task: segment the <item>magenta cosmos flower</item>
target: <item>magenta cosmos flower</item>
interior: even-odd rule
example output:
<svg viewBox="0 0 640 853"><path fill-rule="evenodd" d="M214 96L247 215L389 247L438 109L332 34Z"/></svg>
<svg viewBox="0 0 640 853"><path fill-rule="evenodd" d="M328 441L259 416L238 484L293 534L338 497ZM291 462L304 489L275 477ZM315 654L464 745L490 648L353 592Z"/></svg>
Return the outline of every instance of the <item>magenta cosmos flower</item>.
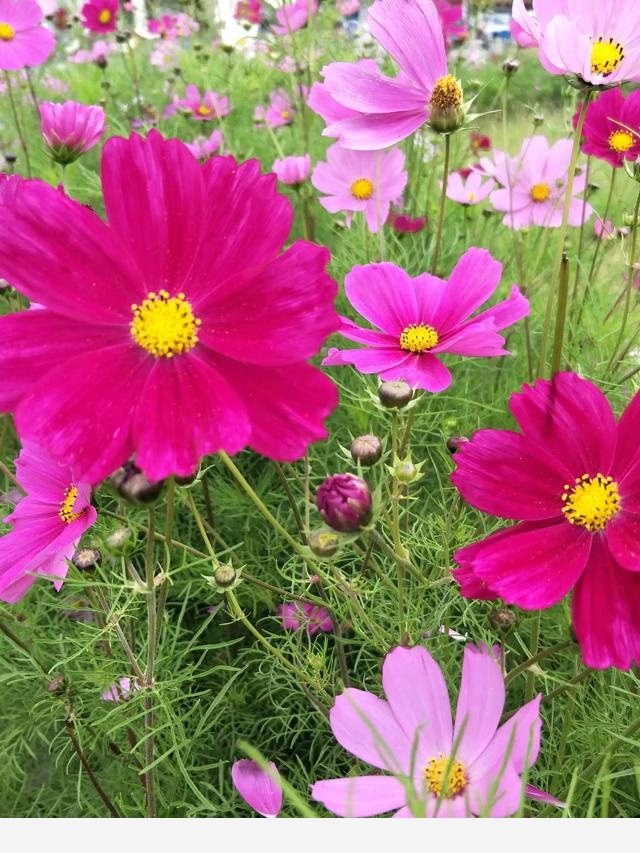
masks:
<svg viewBox="0 0 640 853"><path fill-rule="evenodd" d="M59 163L66 164L70 163L97 144L105 130L105 114L102 108L95 106L88 106L72 101L67 101L61 104L41 102L39 106L42 135L54 159Z"/></svg>
<svg viewBox="0 0 640 853"><path fill-rule="evenodd" d="M452 200L466 206L474 206L485 200L491 193L495 186L495 181L491 178L483 183L483 174L473 170L465 178L458 172L454 172L448 175L447 190L446 196Z"/></svg>
<svg viewBox="0 0 640 853"><path fill-rule="evenodd" d="M202 121L206 121L225 116L229 113L230 109L228 98L210 90L206 90L201 94L197 86L192 84L185 87L185 98L176 100L176 107L189 112L194 119Z"/></svg>
<svg viewBox="0 0 640 853"><path fill-rule="evenodd" d="M461 3L454 5L444 0L435 0L435 4L439 15L443 32L447 45L451 45L451 41L465 39L469 31L463 21L463 8Z"/></svg>
<svg viewBox="0 0 640 853"><path fill-rule="evenodd" d="M339 695L330 713L330 726L339 744L361 760L393 775L360 776L316 782L311 795L336 814L347 817L367 817L395 810L395 817L471 817L475 815L506 817L517 812L524 794L520 775L535 763L539 751L541 725L539 696L517 711L504 725L499 725L505 703L505 689L500 667L490 650L465 646L460 690L454 724L446 683L438 665L424 647L396 648L386 656L382 669L382 683L386 696L386 701L369 692L351 688Z"/></svg>
<svg viewBox="0 0 640 853"><path fill-rule="evenodd" d="M617 424L608 401L597 387L573 373L560 373L551 381L541 380L510 398L510 409L522 432L482 430L456 452L452 480L464 499L483 512L522 522L455 553L460 569L454 573L465 597L500 597L525 609L543 609L558 603L573 587L573 624L587 665L596 668L616 667L628 670L634 659L640 663L640 458L637 439L640 422L640 395L636 395Z"/></svg>
<svg viewBox="0 0 640 853"><path fill-rule="evenodd" d="M552 74L573 74L585 83L595 86L614 85L627 81L640 81L640 4L635 0L533 0L532 12L526 9L524 0L513 0L513 16L516 22L537 46L540 63Z"/></svg>
<svg viewBox="0 0 640 853"><path fill-rule="evenodd" d="M5 518L4 522L12 525L12 530L0 537L0 600L13 603L22 598L33 584L38 576L44 576L53 582L55 588L59 591L68 570L68 564L84 531L96 521L96 510L90 505L91 487L76 478L69 467L61 464L45 450L32 442L26 440L16 463L16 479L26 494L17 504L12 514Z"/></svg>
<svg viewBox="0 0 640 853"><path fill-rule="evenodd" d="M345 278L345 293L351 304L376 329L362 328L343 316L340 334L349 340L366 345L365 349L331 350L322 363L326 365L352 364L363 374L377 373L382 380L405 380L409 385L433 392L441 392L451 384L451 373L438 357L444 353L468 356L498 356L510 354L504 348L505 340L498 332L529 314L529 302L514 285L509 298L475 316L470 317L495 291L501 279L502 267L485 249L471 248L459 260L447 281L426 273L412 278L401 268L390 263L355 266Z"/></svg>
<svg viewBox="0 0 640 853"><path fill-rule="evenodd" d="M385 76L370 59L354 63L336 62L323 67L324 83L316 86L315 101L320 85L325 91L324 103L331 102L348 111L344 117L338 117L325 128L323 135L338 138L343 147L362 150L377 150L394 144L410 135L429 119L432 96L446 95L453 80L448 74L444 39L439 14L432 0L376 0L368 11L369 28L373 36L399 66L400 72L395 78Z"/></svg>
<svg viewBox="0 0 640 853"><path fill-rule="evenodd" d="M494 151L494 166L491 174L503 187L492 192L490 199L495 209L505 213L502 224L517 230L535 225L543 227L561 227L572 148L572 140L562 139L551 146L544 136L540 135L524 139L520 153L513 158L506 157L503 152ZM594 209L578 195L586 189L586 171L582 170L574 179L568 222L570 226L579 226L591 217ZM487 161L481 160L481 167Z"/></svg>
<svg viewBox="0 0 640 853"><path fill-rule="evenodd" d="M278 23L271 26L274 33L282 36L287 35L306 26L309 18L309 11L311 11L311 16L316 16L318 9L318 0L297 0L292 4L283 6L277 9L275 13L276 19Z"/></svg>
<svg viewBox="0 0 640 853"><path fill-rule="evenodd" d="M222 449L234 454L247 445L270 458L295 459L303 455L309 443L326 437L323 421L338 403L335 385L308 361L339 323L333 307L337 284L325 274L330 253L324 248L299 240L281 255L292 221L291 203L275 192L275 175L261 176L257 160L238 165L231 157L214 157L200 166L184 144L153 131L146 137L110 138L103 149L102 181L108 225L89 209L42 182L0 178L0 274L30 299L45 307L0 318L1 409L15 411L20 436L38 438L91 484L102 480L132 456L150 481L193 473L201 457Z"/></svg>
<svg viewBox="0 0 640 853"><path fill-rule="evenodd" d="M294 601L279 605L276 609L276 614L282 621L284 629L295 631L303 628L310 637L319 632L329 633L333 631L333 623L329 611L324 607L307 602Z"/></svg>
<svg viewBox="0 0 640 853"><path fill-rule="evenodd" d="M117 18L119 6L119 0L90 0L82 6L82 23L85 28L93 32L100 33L106 33L114 31L117 25Z"/></svg>
<svg viewBox="0 0 640 853"><path fill-rule="evenodd" d="M281 159L276 159L273 164L272 169L282 184L287 185L298 185L304 182L309 177L311 165L311 159L309 153L301 156L288 156Z"/></svg>
<svg viewBox="0 0 640 853"><path fill-rule="evenodd" d="M239 0L236 5L233 17L239 21L245 21L251 24L260 24L264 16L264 11L260 0Z"/></svg>
<svg viewBox="0 0 640 853"><path fill-rule="evenodd" d="M363 212L369 231L376 233L388 219L391 202L401 197L407 182L407 173L404 169L405 160L403 152L397 147L386 151L353 151L342 148L338 142L326 151L327 162L319 162L314 169L311 180L314 187L326 195L318 200L329 213L347 211L347 224L350 225L353 212Z"/></svg>
<svg viewBox="0 0 640 853"><path fill-rule="evenodd" d="M625 160L635 161L640 154L640 90L634 90L625 98L618 87L601 93L597 99L588 105L584 124L582 149L583 153L597 157L606 161L616 168L622 167ZM574 126L577 126L579 111L574 118Z"/></svg>
<svg viewBox="0 0 640 853"><path fill-rule="evenodd" d="M257 762L247 759L243 759L234 763L231 770L233 785L249 806L264 817L276 817L282 808L282 791L278 769L272 761L268 763L270 774L263 770Z"/></svg>
<svg viewBox="0 0 640 853"><path fill-rule="evenodd" d="M40 26L43 15L42 10L35 0L0 0L0 69L7 71L18 70L28 66L38 66L45 62L55 49L55 38L47 28Z"/></svg>

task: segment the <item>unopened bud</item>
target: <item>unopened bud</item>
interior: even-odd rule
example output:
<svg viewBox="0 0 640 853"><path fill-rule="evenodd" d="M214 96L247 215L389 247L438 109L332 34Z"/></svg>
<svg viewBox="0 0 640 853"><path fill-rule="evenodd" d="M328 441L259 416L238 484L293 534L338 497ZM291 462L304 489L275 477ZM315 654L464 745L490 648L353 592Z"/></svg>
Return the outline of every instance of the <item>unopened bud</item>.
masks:
<svg viewBox="0 0 640 853"><path fill-rule="evenodd" d="M413 390L405 381L388 381L381 384L378 390L378 394L380 401L385 408L402 408L408 404L413 397Z"/></svg>
<svg viewBox="0 0 640 853"><path fill-rule="evenodd" d="M336 474L326 478L317 490L316 497L316 503L322 517L327 524L335 530L342 532L354 532L367 525L371 518L372 512L372 500L370 491L366 482L357 476L350 474Z"/></svg>
<svg viewBox="0 0 640 853"><path fill-rule="evenodd" d="M132 530L126 527L121 527L111 532L105 539L105 546L108 551L114 555L119 556L129 553L133 548L135 544L136 538Z"/></svg>
<svg viewBox="0 0 640 853"><path fill-rule="evenodd" d="M510 77L514 74L519 70L520 64L517 59L512 58L504 61L502 65L502 69L505 76Z"/></svg>
<svg viewBox="0 0 640 853"><path fill-rule="evenodd" d="M16 153L11 152L7 152L4 156L7 163L11 165L14 165L17 161L18 157Z"/></svg>
<svg viewBox="0 0 640 853"><path fill-rule="evenodd" d="M351 455L354 461L360 462L362 465L369 466L374 464L380 459L382 452L382 444L380 440L376 435L368 434L356 438L352 441L351 448Z"/></svg>
<svg viewBox="0 0 640 853"><path fill-rule="evenodd" d="M539 127L544 123L545 119L544 115L540 114L537 114L533 116L533 123L534 127Z"/></svg>
<svg viewBox="0 0 640 853"><path fill-rule="evenodd" d="M312 552L319 557L328 558L332 556L337 552L341 542L339 535L334 531L321 528L310 532L307 538L307 543Z"/></svg>
<svg viewBox="0 0 640 853"><path fill-rule="evenodd" d="M80 571L88 571L99 565L101 558L101 554L99 550L94 548L84 547L75 551L71 561L74 566Z"/></svg>
<svg viewBox="0 0 640 853"><path fill-rule="evenodd" d="M150 482L141 470L131 462L127 462L124 466L111 475L110 482L121 497L128 501L147 503L154 501L160 495L165 481Z"/></svg>
<svg viewBox="0 0 640 853"><path fill-rule="evenodd" d="M64 676L60 673L55 675L53 679L49 682L48 687L48 693L61 693L64 689Z"/></svg>
<svg viewBox="0 0 640 853"><path fill-rule="evenodd" d="M214 586L220 590L225 591L231 589L236 583L237 577L237 573L233 566L229 564L221 564L214 570L213 579Z"/></svg>
<svg viewBox="0 0 640 853"><path fill-rule="evenodd" d="M515 612L504 607L500 607L492 610L489 615L489 620L495 629L502 633L508 633L517 623L517 616Z"/></svg>
<svg viewBox="0 0 640 853"><path fill-rule="evenodd" d="M449 452L453 454L461 448L465 444L469 443L469 439L463 436L452 436L447 440L446 445Z"/></svg>
<svg viewBox="0 0 640 853"><path fill-rule="evenodd" d="M401 483L408 484L414 481L419 473L417 466L411 462L406 460L401 461L395 466L394 471L396 479Z"/></svg>

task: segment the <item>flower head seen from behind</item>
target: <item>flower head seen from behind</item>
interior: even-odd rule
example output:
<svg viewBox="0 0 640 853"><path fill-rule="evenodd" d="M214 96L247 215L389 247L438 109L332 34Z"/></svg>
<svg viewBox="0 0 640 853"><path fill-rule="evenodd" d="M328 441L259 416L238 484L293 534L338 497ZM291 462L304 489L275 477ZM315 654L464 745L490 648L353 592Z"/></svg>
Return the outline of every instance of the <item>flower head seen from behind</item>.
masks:
<svg viewBox="0 0 640 853"><path fill-rule="evenodd" d="M59 592L68 571L68 561L73 555L81 536L96 521L96 511L90 504L91 490L89 485L76 479L68 465L62 465L48 452L34 443L26 440L16 462L16 479L26 494L17 504L13 512L3 522L12 525L12 530L0 537L0 601L14 603L23 597L39 576L49 578Z"/></svg>
<svg viewBox="0 0 640 853"><path fill-rule="evenodd" d="M483 512L520 522L456 552L455 559L461 568L454 573L465 597L501 598L508 603L530 610L548 608L560 601L573 587L572 622L587 667L628 669L634 660L640 662L640 459L637 438L640 421L640 395L636 395L617 423L607 399L594 384L572 373L558 373L552 381L540 380L511 396L510 409L521 431L481 430L456 452L452 481L465 500Z"/></svg>
<svg viewBox="0 0 640 853"><path fill-rule="evenodd" d="M388 217L391 203L402 195L407 182L407 173L404 168L405 160L403 152L397 147L386 151L352 151L341 147L337 142L326 151L327 161L316 163L311 180L313 186L325 195L318 200L329 213L347 212L347 224L350 225L353 212L363 213L369 230L374 233L382 228Z"/></svg>
<svg viewBox="0 0 640 853"><path fill-rule="evenodd" d="M43 15L42 10L36 0L0 0L0 69L6 71L19 70L27 66L38 66L44 63L55 49L56 42L51 32L41 25Z"/></svg>
<svg viewBox="0 0 640 853"><path fill-rule="evenodd" d="M105 130L105 113L100 106L88 106L72 101L67 101L61 104L42 102L39 105L42 135L52 157L57 162L65 165L75 161L79 157L98 143Z"/></svg>
<svg viewBox="0 0 640 853"><path fill-rule="evenodd" d="M540 745L539 695L500 725L505 699L505 686L500 668L491 650L465 646L461 685L454 722L447 687L440 667L424 647L395 648L386 656L381 672L386 701L367 691L350 688L338 696L330 713L330 726L339 744L362 761L387 772L383 775L358 776L315 782L311 795L332 812L343 817L367 817L393 811L396 817L507 817L517 812L524 795L521 775L535 763Z"/></svg>
<svg viewBox="0 0 640 853"><path fill-rule="evenodd" d="M282 807L282 789L278 769L272 761L268 763L270 772L263 770L257 762L249 759L241 759L233 764L231 772L233 784L236 789L249 806L264 817L277 817Z"/></svg>
<svg viewBox="0 0 640 853"><path fill-rule="evenodd" d="M311 165L311 158L309 154L299 156L288 156L281 159L276 159L273 164L272 169L280 182L286 185L296 186L301 184L309 177Z"/></svg>
<svg viewBox="0 0 640 853"><path fill-rule="evenodd" d="M82 23L84 27L92 32L99 33L107 33L115 31L117 24L117 20L119 5L119 0L90 0L82 6Z"/></svg>
<svg viewBox="0 0 640 853"><path fill-rule="evenodd" d="M550 146L546 137L539 135L524 140L519 154L510 159L502 152L495 151L493 176L502 186L491 194L491 202L496 210L505 213L503 224L517 230L535 225L542 227L561 227L568 175L573 143L568 139L562 139ZM592 206L578 196L586 189L586 171L582 170L581 174L576 174L573 184L568 224L577 227L590 218L593 212Z"/></svg>
<svg viewBox="0 0 640 853"><path fill-rule="evenodd" d="M283 627L288 630L295 631L303 629L310 637L319 632L330 633L334 630L332 619L327 608L307 602L292 601L288 603L277 605L276 614L282 621Z"/></svg>
<svg viewBox="0 0 640 853"><path fill-rule="evenodd" d="M340 323L333 307L337 284L325 273L330 254L325 248L298 240L282 253L291 228L292 204L275 191L275 175L262 175L257 160L239 164L231 157L213 157L201 166L184 144L151 131L147 137L109 138L102 152L102 182L108 225L91 210L44 183L0 175L0 274L41 308L0 317L0 362L14 379L1 385L0 408L15 412L20 435L43 443L58 457L67 460L83 481L96 484L131 458L152 482L170 475L191 476L203 456L223 450L233 454L247 445L267 456L284 460L302 457L309 443L326 437L324 421L337 404L336 386L308 361Z"/></svg>
<svg viewBox="0 0 640 853"><path fill-rule="evenodd" d="M640 153L640 90L635 90L625 97L618 87L601 93L597 99L588 104L583 131L584 140L582 146L583 153L604 160L616 168L622 167L625 161L636 161ZM574 119L574 125L577 124L579 110Z"/></svg>
<svg viewBox="0 0 640 853"><path fill-rule="evenodd" d="M345 293L353 307L376 328L363 328L343 316L340 334L347 339L362 344L365 348L342 350L332 349L323 361L325 365L353 364L360 373L378 374L383 381L403 380L413 387L439 393L451 384L451 373L438 357L445 353L474 357L507 355L504 338L498 332L529 314L529 303L517 287L513 287L509 298L476 315L470 316L494 293L500 282L503 267L485 249L471 248L460 258L447 281L426 273L412 278L401 268L389 262L354 267L345 278Z"/></svg>

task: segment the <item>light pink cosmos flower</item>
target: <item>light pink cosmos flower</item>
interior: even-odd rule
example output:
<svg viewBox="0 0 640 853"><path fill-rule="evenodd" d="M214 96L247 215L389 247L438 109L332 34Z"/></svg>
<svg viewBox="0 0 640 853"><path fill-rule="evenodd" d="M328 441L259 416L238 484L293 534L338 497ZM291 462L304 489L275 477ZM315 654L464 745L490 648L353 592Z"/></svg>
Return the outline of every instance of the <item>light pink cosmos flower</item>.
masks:
<svg viewBox="0 0 640 853"><path fill-rule="evenodd" d="M608 241L616 239L617 235L617 230L610 219L605 221L598 217L594 221L594 233L597 239Z"/></svg>
<svg viewBox="0 0 640 853"><path fill-rule="evenodd" d="M538 41L526 31L523 28L513 17L510 22L510 32L513 39L519 47L526 48L537 47Z"/></svg>
<svg viewBox="0 0 640 853"><path fill-rule="evenodd" d="M199 162L204 162L223 147L224 139L221 130L215 129L208 138L204 137L199 137L190 143L186 143L187 147Z"/></svg>
<svg viewBox="0 0 640 853"><path fill-rule="evenodd" d="M81 155L97 144L105 130L106 117L103 109L98 106L88 106L72 101L67 101L61 104L41 101L39 108L43 138L56 162L66 164L73 162Z"/></svg>
<svg viewBox="0 0 640 853"><path fill-rule="evenodd" d="M437 357L445 353L476 357L494 357L510 354L504 348L505 340L498 332L529 314L529 303L515 285L509 298L475 316L470 317L495 291L500 281L503 267L484 249L470 248L457 263L447 281L426 273L412 279L402 268L390 263L355 266L345 278L345 293L351 304L376 329L362 328L343 316L340 334L347 339L365 345L364 349L330 350L323 365L353 364L363 374L378 374L382 380L405 380L409 385L435 393L445 390L451 383L451 372Z"/></svg>
<svg viewBox="0 0 640 853"><path fill-rule="evenodd" d="M117 18L119 6L119 0L89 0L82 8L82 25L87 29L93 32L102 33L106 33L115 31L117 24Z"/></svg>
<svg viewBox="0 0 640 853"><path fill-rule="evenodd" d="M539 59L544 68L551 73L560 75L573 74L585 83L595 86L614 85L627 81L640 81L640 4L635 0L533 0L532 12L528 11L523 0L513 0L513 19L537 45Z"/></svg>
<svg viewBox="0 0 640 853"><path fill-rule="evenodd" d="M407 173L404 169L405 160L403 152L397 147L386 151L353 151L345 149L336 143L327 150L327 162L319 162L314 169L311 180L314 187L327 195L319 199L323 207L331 213L347 211L347 224L350 225L353 212L363 212L369 230L375 233L382 227L388 218L391 202L400 197L407 183Z"/></svg>
<svg viewBox="0 0 640 853"><path fill-rule="evenodd" d="M77 480L69 467L61 464L48 452L31 441L25 441L16 463L16 479L26 493L3 522L12 525L12 530L0 537L0 600L14 603L23 597L39 576L48 577L59 592L68 571L68 564L84 531L96 521L96 510L90 505L91 489L89 485Z"/></svg>
<svg viewBox="0 0 640 853"><path fill-rule="evenodd" d="M115 44L108 43L103 40L97 40L90 50L81 49L68 57L68 61L75 64L81 64L94 63L102 67L106 66L108 57L115 49Z"/></svg>
<svg viewBox="0 0 640 853"><path fill-rule="evenodd" d="M273 164L272 169L282 184L287 185L297 185L302 183L309 177L311 165L311 158L309 154L299 156L288 156L281 159L276 159Z"/></svg>
<svg viewBox="0 0 640 853"><path fill-rule="evenodd" d="M44 63L55 49L56 42L51 32L41 25L43 14L36 0L0 0L0 69L7 71L19 70L27 66L38 66Z"/></svg>
<svg viewBox="0 0 640 853"><path fill-rule="evenodd" d="M543 227L561 227L567 181L573 141L563 138L551 146L544 136L539 135L524 140L519 154L510 159L502 152L495 151L492 175L503 187L492 192L490 199L495 209L505 213L503 224L517 230L535 225ZM570 226L579 226L590 219L594 208L578 196L586 189L586 171L582 170L574 179L568 222ZM483 158L481 168L487 162Z"/></svg>
<svg viewBox="0 0 640 853"><path fill-rule="evenodd" d="M274 779L254 761L249 759L242 759L233 764L231 772L234 786L243 799L257 812L265 817L276 817L282 808L282 790L279 780L279 772L273 761L268 764Z"/></svg>
<svg viewBox="0 0 640 853"><path fill-rule="evenodd" d="M482 174L476 171L472 170L465 179L459 172L454 172L448 175L447 190L446 196L452 200L466 206L473 206L478 204L485 200L491 193L495 186L495 181L491 178L484 183Z"/></svg>
<svg viewBox="0 0 640 853"><path fill-rule="evenodd" d="M270 102L266 107L261 105L256 106L254 112L254 117L259 125L268 125L274 128L284 126L289 124L293 121L296 111L288 94L282 89L276 89L270 93Z"/></svg>
<svg viewBox="0 0 640 853"><path fill-rule="evenodd" d="M376 0L368 11L369 27L372 35L399 66L400 71L394 79L382 74L371 60L362 60L356 63L334 62L322 68L324 83L320 84L330 99L349 112L328 125L323 132L324 136L337 137L343 147L361 150L376 150L390 146L407 137L424 124L429 119L431 99L436 82L447 76L447 63L444 39L439 14L432 0Z"/></svg>
<svg viewBox="0 0 640 853"><path fill-rule="evenodd" d="M207 121L226 116L230 111L230 107L228 98L210 90L205 90L201 95L197 86L192 84L186 86L184 99L179 99L175 102L175 106L189 112L194 119L202 121Z"/></svg>
<svg viewBox="0 0 640 853"><path fill-rule="evenodd" d="M381 672L386 701L367 691L350 688L338 696L330 713L330 726L339 744L361 760L392 775L359 776L315 782L311 796L342 817L367 817L395 810L395 817L410 818L415 816L460 818L476 816L506 817L518 812L524 793L521 775L536 762L540 746L540 696L527 703L500 727L505 699L505 687L499 665L490 649L465 646L461 685L454 724L446 683L438 665L424 647L396 648L386 656Z"/></svg>
<svg viewBox="0 0 640 853"><path fill-rule="evenodd" d="M355 15L360 11L360 0L336 0L336 9L339 14L344 17Z"/></svg>
<svg viewBox="0 0 640 853"><path fill-rule="evenodd" d="M117 703L122 701L126 701L130 698L132 690L140 690L139 684L134 680L128 677L122 677L111 685L101 694L101 698L105 701Z"/></svg>
<svg viewBox="0 0 640 853"><path fill-rule="evenodd" d="M179 48L177 42L168 40L160 40L156 45L149 58L152 65L158 68L171 68L176 65Z"/></svg>
<svg viewBox="0 0 640 853"><path fill-rule="evenodd" d="M287 35L306 26L309 18L309 8L311 11L311 16L316 16L318 9L318 0L296 0L292 5L285 5L277 9L275 15L278 23L271 26L273 32L281 36Z"/></svg>
<svg viewBox="0 0 640 853"><path fill-rule="evenodd" d="M281 604L276 609L276 614L281 620L285 629L296 631L303 628L310 637L319 632L330 633L335 629L329 611L324 607L307 602L302 603L297 601Z"/></svg>
<svg viewBox="0 0 640 853"><path fill-rule="evenodd" d="M232 157L213 157L201 166L183 143L151 131L147 137L109 138L103 149L101 172L107 224L95 212L43 182L0 175L0 275L42 308L0 317L0 409L14 411L20 435L37 439L71 464L83 482L98 483L132 457L151 482L170 475L191 476L203 456L223 449L232 454L249 445L268 457L293 460L305 454L308 444L326 437L324 421L337 404L337 389L322 372L308 363L339 324L333 305L337 285L326 273L329 251L299 239L282 253L291 229L292 207L287 198L275 192L275 175L262 175L257 160L239 164Z"/></svg>

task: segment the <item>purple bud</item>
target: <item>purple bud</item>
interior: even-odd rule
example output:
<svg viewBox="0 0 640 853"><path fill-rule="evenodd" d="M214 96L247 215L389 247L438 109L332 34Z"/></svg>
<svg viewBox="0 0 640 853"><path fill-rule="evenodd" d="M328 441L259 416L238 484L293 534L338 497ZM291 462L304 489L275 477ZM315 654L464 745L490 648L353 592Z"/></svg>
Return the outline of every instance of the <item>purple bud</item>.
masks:
<svg viewBox="0 0 640 853"><path fill-rule="evenodd" d="M382 444L379 438L375 435L367 434L356 438L352 441L351 448L351 455L354 461L358 461L363 465L369 466L374 464L380 459L382 452Z"/></svg>
<svg viewBox="0 0 640 853"><path fill-rule="evenodd" d="M325 522L334 529L343 532L354 532L366 525L371 520L372 510L372 502L370 490L367 484L363 479L351 474L336 474L326 478L317 490L316 499L317 507Z"/></svg>
<svg viewBox="0 0 640 853"><path fill-rule="evenodd" d="M453 436L448 439L446 443L447 448L451 454L456 452L463 446L468 443L469 443L469 439L463 436Z"/></svg>

